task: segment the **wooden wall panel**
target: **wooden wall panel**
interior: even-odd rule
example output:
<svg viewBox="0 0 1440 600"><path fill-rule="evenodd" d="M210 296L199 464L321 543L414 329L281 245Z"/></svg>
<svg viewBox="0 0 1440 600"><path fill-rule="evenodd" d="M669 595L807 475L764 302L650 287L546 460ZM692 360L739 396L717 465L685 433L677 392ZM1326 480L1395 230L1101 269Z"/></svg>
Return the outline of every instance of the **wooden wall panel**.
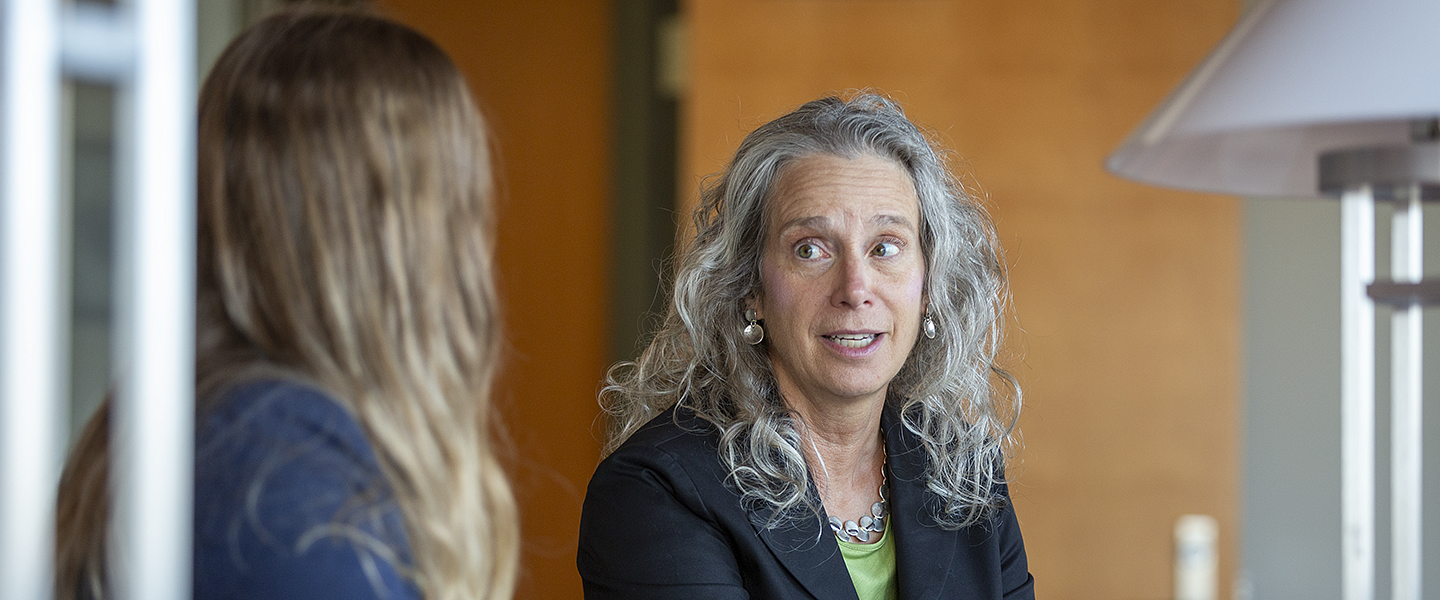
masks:
<svg viewBox="0 0 1440 600"><path fill-rule="evenodd" d="M682 109L682 198L692 203L699 178L719 169L748 130L805 101L836 90L875 86L902 100L912 118L937 130L992 208L1008 253L1019 326L1012 337L1027 404L1021 421L1025 445L1013 470L1015 498L1040 596L1054 599L1162 599L1172 594L1172 526L1181 513L1211 513L1221 522L1221 597L1226 597L1237 560L1240 222L1236 199L1165 191L1116 179L1101 170L1103 158L1225 33L1238 15L1238 3L1207 0L1031 0L1023 3L998 0L689 0L691 81Z"/></svg>
<svg viewBox="0 0 1440 600"><path fill-rule="evenodd" d="M598 460L596 390L606 364L610 201L611 4L600 0L565 1L481 2L470 0L382 0L382 11L428 34L447 50L465 73L481 102L500 146L502 188L497 254L510 350L498 397L517 452L514 473L521 507L524 548L519 599L580 598L580 582L574 566L580 506L586 484Z"/></svg>

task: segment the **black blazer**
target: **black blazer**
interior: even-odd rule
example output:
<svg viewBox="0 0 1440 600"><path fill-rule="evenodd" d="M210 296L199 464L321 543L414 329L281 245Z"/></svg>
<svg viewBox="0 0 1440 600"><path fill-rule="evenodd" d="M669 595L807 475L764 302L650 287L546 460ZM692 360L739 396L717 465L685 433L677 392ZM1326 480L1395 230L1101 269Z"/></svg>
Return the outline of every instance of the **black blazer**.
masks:
<svg viewBox="0 0 1440 600"><path fill-rule="evenodd" d="M769 508L752 515L742 505L738 494L725 483L728 474L718 459L716 429L686 410L671 409L653 419L601 463L589 484L582 513L577 562L587 599L699 599L780 598L854 599L858 598L834 535L816 519L805 519L777 530L754 526L770 517ZM888 407L882 421L888 447L892 540L896 545L898 596L902 599L1034 599L1033 584L1015 514L1009 502L988 522L952 532L938 527L932 517L938 499L924 488L925 453Z"/></svg>

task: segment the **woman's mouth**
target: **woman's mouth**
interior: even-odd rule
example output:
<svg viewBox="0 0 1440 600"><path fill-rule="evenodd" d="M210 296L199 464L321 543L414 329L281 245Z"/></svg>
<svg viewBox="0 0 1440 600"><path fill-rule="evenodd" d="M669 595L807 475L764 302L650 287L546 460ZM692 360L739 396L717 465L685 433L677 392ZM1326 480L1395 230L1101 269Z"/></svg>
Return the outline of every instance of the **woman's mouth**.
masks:
<svg viewBox="0 0 1440 600"><path fill-rule="evenodd" d="M823 336L841 346L854 349L863 348L874 342L878 334L836 334Z"/></svg>

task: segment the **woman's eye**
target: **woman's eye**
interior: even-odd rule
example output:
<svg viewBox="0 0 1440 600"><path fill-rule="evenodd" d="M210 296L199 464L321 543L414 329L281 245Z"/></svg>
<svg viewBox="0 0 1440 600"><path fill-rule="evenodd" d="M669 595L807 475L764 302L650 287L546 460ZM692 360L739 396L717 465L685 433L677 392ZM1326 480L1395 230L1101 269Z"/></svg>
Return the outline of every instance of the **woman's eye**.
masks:
<svg viewBox="0 0 1440 600"><path fill-rule="evenodd" d="M877 256L882 257L888 257L893 256L899 253L900 249L898 245L894 243L887 242L879 244L873 249L872 253Z"/></svg>
<svg viewBox="0 0 1440 600"><path fill-rule="evenodd" d="M795 251L797 257L804 259L808 259L815 258L819 253L818 248L812 244L806 243L798 246Z"/></svg>

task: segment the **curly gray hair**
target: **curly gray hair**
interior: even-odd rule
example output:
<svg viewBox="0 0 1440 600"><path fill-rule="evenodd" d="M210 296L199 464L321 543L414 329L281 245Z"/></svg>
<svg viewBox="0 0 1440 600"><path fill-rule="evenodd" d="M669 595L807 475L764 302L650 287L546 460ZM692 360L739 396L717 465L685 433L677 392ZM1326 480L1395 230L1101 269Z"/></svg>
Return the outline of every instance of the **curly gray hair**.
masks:
<svg viewBox="0 0 1440 600"><path fill-rule="evenodd" d="M927 488L942 500L936 518L944 526L958 528L980 521L999 505L1004 462L1015 433L1021 398L1018 382L996 363L1010 298L995 228L988 215L950 172L946 159L891 98L862 92L848 99L828 97L813 101L756 129L744 139L728 168L703 186L701 204L694 214L695 236L677 257L670 307L659 330L637 361L619 363L610 369L599 401L610 417L609 435L603 451L607 456L645 423L673 405L683 405L720 430L719 454L744 502L768 504L775 509L770 525L820 512L801 445L803 424L780 396L765 345L750 346L741 340L745 301L761 292L760 267L767 224L767 200L786 164L817 153L852 158L868 154L895 161L910 175L919 198L921 244L927 267L925 290L940 335L917 344L888 389L888 401L898 408L904 426L920 440L927 453Z"/></svg>

